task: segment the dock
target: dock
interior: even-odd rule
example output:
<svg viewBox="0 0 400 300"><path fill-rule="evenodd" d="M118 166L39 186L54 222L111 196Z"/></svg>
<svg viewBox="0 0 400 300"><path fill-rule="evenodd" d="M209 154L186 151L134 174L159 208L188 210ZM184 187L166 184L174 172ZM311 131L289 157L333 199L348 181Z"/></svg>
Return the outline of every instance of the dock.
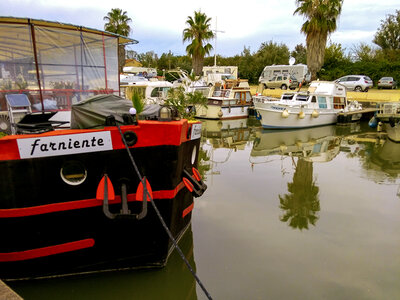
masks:
<svg viewBox="0 0 400 300"><path fill-rule="evenodd" d="M360 110L351 111L345 112L341 112L337 115L347 116L348 115L360 114L364 114L373 113L379 110L378 108L368 107L369 108L364 108Z"/></svg>
<svg viewBox="0 0 400 300"><path fill-rule="evenodd" d="M23 300L23 298L21 297L16 293L8 286L2 281L0 279L0 299L5 300Z"/></svg>

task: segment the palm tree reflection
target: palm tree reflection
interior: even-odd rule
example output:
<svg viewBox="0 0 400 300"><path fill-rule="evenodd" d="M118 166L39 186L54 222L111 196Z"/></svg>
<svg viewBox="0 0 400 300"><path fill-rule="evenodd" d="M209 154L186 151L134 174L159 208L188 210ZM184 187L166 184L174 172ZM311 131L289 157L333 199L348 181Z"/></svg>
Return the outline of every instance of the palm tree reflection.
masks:
<svg viewBox="0 0 400 300"><path fill-rule="evenodd" d="M279 218L283 222L288 222L289 226L295 229L308 229L310 224L315 225L319 218L318 213L320 210L320 205L318 196L319 188L315 185L315 181L313 179L313 166L312 162L304 160L303 158L298 158L296 169L293 176L293 182L288 183L288 194L282 195L284 196L279 195L280 203L280 207L285 213Z"/></svg>

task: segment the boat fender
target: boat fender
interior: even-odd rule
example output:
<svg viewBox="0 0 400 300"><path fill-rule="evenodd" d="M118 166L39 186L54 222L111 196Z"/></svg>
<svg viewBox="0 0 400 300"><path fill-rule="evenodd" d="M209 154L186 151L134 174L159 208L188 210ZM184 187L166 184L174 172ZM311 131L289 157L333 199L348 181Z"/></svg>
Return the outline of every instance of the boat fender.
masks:
<svg viewBox="0 0 400 300"><path fill-rule="evenodd" d="M221 117L223 116L223 112L220 110L218 113L218 117L222 118Z"/></svg>
<svg viewBox="0 0 400 300"><path fill-rule="evenodd" d="M378 124L378 119L374 116L373 116L368 123L369 127L374 128L376 128Z"/></svg>
<svg viewBox="0 0 400 300"><path fill-rule="evenodd" d="M313 110L312 115L312 117L317 118L319 116L319 112L317 110Z"/></svg>
<svg viewBox="0 0 400 300"><path fill-rule="evenodd" d="M288 118L289 117L289 113L287 109L285 109L282 113L282 115L281 113L282 118Z"/></svg>
<svg viewBox="0 0 400 300"><path fill-rule="evenodd" d="M138 139L136 133L132 131L127 131L123 133L123 136L128 146L132 146L136 144Z"/></svg>
<svg viewBox="0 0 400 300"><path fill-rule="evenodd" d="M256 118L257 120L261 120L262 118L261 114L256 110Z"/></svg>
<svg viewBox="0 0 400 300"><path fill-rule="evenodd" d="M302 111L300 111L298 116L300 120L301 119L304 119L305 117L305 113Z"/></svg>
<svg viewBox="0 0 400 300"><path fill-rule="evenodd" d="M382 132L383 128L382 127L382 122L378 122L377 127L376 125L377 131L378 132Z"/></svg>

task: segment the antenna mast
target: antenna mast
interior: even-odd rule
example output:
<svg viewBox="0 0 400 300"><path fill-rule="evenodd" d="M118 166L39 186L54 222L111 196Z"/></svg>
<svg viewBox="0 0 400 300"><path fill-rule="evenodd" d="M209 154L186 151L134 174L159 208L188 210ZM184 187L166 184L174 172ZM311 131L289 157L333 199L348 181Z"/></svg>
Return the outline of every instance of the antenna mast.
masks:
<svg viewBox="0 0 400 300"><path fill-rule="evenodd" d="M217 66L217 62L216 58L217 56L216 52L217 44L217 32L225 33L223 32L225 31L218 31L217 28L217 17L215 17L215 30L213 30L215 34L214 51L214 66Z"/></svg>

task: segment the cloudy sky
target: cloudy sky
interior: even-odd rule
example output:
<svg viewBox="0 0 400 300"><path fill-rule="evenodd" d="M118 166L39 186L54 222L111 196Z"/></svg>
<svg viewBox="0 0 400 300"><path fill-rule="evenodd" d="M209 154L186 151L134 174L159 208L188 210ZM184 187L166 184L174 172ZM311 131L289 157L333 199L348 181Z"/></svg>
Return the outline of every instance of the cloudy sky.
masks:
<svg viewBox="0 0 400 300"><path fill-rule="evenodd" d="M301 43L305 46L305 36L299 32L304 21L303 17L293 14L296 7L295 0L254 0L240 1L234 0L228 1L206 0L197 1L159 0L146 1L130 0L115 0L111 1L97 0L0 0L0 15L5 16L25 17L63 22L99 29L104 29L104 23L103 17L113 8L122 8L132 20L131 26L132 30L130 37L138 40L139 44L130 47L140 54L151 50L160 55L169 51L176 55L184 55L186 44L182 44L182 34L188 16L192 16L195 10L200 10L212 19L212 27L214 30L217 22L218 31L216 49L218 54L226 57L240 54L246 45L253 52L257 51L262 43L271 41L286 44L292 51L296 45ZM360 43L372 44L373 37L381 22L389 14L394 14L399 7L399 0L344 0L342 12L338 22L338 29L330 38L331 42L340 43L347 51Z"/></svg>

